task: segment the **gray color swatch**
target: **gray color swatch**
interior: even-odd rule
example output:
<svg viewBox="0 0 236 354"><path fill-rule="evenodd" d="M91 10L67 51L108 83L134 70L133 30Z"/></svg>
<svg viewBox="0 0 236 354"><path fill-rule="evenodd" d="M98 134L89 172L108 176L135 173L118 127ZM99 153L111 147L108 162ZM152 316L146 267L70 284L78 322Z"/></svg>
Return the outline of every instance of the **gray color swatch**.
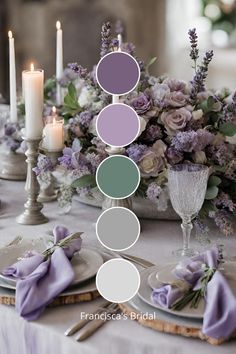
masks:
<svg viewBox="0 0 236 354"><path fill-rule="evenodd" d="M130 210L126 208L122 207L114 207L104 211L100 216L96 224L96 232L98 240L107 248L116 251L122 251L127 249L134 245L138 239L140 232L140 224L138 219L134 213Z"/></svg>

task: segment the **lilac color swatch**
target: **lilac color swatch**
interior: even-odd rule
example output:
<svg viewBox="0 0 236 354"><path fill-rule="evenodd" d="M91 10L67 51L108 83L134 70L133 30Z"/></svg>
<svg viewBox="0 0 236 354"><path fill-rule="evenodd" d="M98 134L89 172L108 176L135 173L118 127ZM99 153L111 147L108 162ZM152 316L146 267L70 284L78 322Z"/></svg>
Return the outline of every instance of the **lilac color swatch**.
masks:
<svg viewBox="0 0 236 354"><path fill-rule="evenodd" d="M136 138L139 132L140 128L140 121L138 116L136 112L132 108L127 105L120 103L109 105L102 110L99 115L97 119L97 132L100 138L108 145L120 147L126 146L133 142Z"/></svg>
<svg viewBox="0 0 236 354"><path fill-rule="evenodd" d="M119 95L123 95L133 90L137 84L139 80L140 76L140 70L137 61L130 55L126 53L122 52L113 52L104 56L100 61L97 66L96 70L96 74L98 83L104 91L110 94Z"/></svg>

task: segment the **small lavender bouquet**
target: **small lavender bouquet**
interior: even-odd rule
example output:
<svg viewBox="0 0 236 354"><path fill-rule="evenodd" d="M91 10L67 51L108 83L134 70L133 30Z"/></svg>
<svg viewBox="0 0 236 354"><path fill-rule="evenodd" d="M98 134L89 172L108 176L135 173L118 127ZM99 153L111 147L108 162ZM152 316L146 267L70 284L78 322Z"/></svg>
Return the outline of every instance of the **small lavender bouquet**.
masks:
<svg viewBox="0 0 236 354"><path fill-rule="evenodd" d="M140 82L134 91L125 96L121 96L121 102L131 106L139 115L141 126L140 134L134 142L125 148L125 154L131 158L139 167L141 175L141 181L137 194L154 202L159 210L164 210L168 207L167 166L187 162L204 164L210 167L211 172L204 204L200 213L199 224L204 217L211 217L223 233L229 236L233 231L232 222L235 217L236 185L236 93L232 93L225 88L219 91L206 89L206 82L209 65L213 57L213 51L207 51L199 63L198 39L196 30L192 29L188 32L191 46L190 57L193 63L193 77L191 81L187 82L164 76L158 77L150 75L149 66L155 61L155 57L147 64L137 58L135 52L134 44L128 43L122 43L122 50L134 56L138 61L141 73ZM107 157L104 144L98 137L96 131L96 120L101 109L111 102L111 97L102 91L96 81L95 66L91 72L76 63L68 65L61 83L66 90L62 112L66 122L66 147L53 172L61 184L60 205L68 209L74 192L88 195L97 191L95 179L96 169L103 159ZM117 49L117 38L112 38L111 27L108 22L102 25L102 35L101 56ZM39 175L45 173L43 168L38 171Z"/></svg>
<svg viewBox="0 0 236 354"><path fill-rule="evenodd" d="M12 152L17 152L22 146L22 136L21 132L22 126L20 123L14 123L8 122L4 124L3 135L1 139L1 142L6 149Z"/></svg>

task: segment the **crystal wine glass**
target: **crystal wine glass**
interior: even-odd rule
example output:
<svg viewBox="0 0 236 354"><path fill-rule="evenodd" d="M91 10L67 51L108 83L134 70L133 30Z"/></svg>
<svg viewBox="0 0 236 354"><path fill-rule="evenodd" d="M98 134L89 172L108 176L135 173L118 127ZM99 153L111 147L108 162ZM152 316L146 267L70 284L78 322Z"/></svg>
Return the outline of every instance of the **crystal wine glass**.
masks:
<svg viewBox="0 0 236 354"><path fill-rule="evenodd" d="M173 166L168 169L168 180L169 192L172 205L177 214L181 217L182 221L181 227L183 231L183 248L173 252L176 256L190 257L197 253L189 247L190 234L193 226L191 221L199 212L202 206L206 192L209 170L207 166L196 164L182 164Z"/></svg>

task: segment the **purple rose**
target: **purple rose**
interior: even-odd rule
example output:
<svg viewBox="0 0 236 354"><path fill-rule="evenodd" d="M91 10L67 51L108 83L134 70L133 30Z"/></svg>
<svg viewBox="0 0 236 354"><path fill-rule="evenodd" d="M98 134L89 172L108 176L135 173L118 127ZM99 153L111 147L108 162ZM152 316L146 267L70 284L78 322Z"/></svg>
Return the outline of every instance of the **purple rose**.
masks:
<svg viewBox="0 0 236 354"><path fill-rule="evenodd" d="M186 90L186 83L183 81L178 80L176 79L170 78L166 78L163 82L163 84L169 85L168 86L171 92L176 91L182 91L183 94Z"/></svg>
<svg viewBox="0 0 236 354"><path fill-rule="evenodd" d="M171 147L166 150L166 157L168 161L171 165L176 164L182 161L184 156L182 152L175 149L176 148Z"/></svg>
<svg viewBox="0 0 236 354"><path fill-rule="evenodd" d="M151 110L152 106L152 100L150 96L147 92L143 92L145 93L140 93L140 94L133 98L131 98L130 105L139 115L142 115Z"/></svg>

